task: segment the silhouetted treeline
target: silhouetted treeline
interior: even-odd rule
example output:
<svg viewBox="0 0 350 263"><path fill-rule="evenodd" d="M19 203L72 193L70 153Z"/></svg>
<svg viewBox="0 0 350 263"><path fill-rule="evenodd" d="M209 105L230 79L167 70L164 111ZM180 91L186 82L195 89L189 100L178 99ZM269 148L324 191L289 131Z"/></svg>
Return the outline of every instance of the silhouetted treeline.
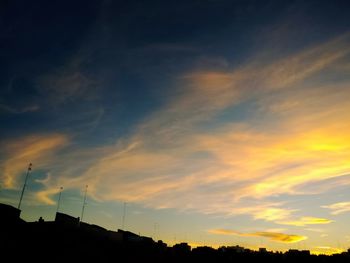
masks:
<svg viewBox="0 0 350 263"><path fill-rule="evenodd" d="M99 226L81 222L76 218L60 213L56 214L55 221L47 222L41 219L36 222L26 222L19 218L20 211L10 206L0 204L0 245L1 259L7 262L175 262L277 262L350 262L350 254L346 252L331 256L322 256L310 255L309 251L291 250L285 253L273 253L265 250L255 251L236 246L214 249L210 247L198 247L192 249L186 242L169 247L161 241L155 242L151 238L140 236L128 231L118 230L117 232L107 230Z"/></svg>

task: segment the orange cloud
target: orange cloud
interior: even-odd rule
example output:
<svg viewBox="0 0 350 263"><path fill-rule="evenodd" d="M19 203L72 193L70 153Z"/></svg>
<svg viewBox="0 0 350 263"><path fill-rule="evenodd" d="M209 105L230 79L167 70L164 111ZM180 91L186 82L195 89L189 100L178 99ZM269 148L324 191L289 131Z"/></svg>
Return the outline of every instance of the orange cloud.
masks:
<svg viewBox="0 0 350 263"><path fill-rule="evenodd" d="M231 235L245 236L250 237L264 237L269 239L272 241L274 241L286 243L292 243L299 242L308 238L306 236L294 235L280 233L272 232L261 232L245 233L241 233L233 230L223 229L215 229L207 231L212 234Z"/></svg>
<svg viewBox="0 0 350 263"><path fill-rule="evenodd" d="M48 168L48 164L53 160L56 152L63 147L67 145L68 141L67 136L60 134L52 134L50 135L34 135L10 141L4 144L3 149L6 154L7 159L0 164L0 169L2 170L2 174L0 178L5 188L16 188L18 185L18 180L27 170L28 163L33 163L33 169Z"/></svg>
<svg viewBox="0 0 350 263"><path fill-rule="evenodd" d="M37 200L48 205L52 205L56 204L49 196L57 194L60 190L58 188L56 189L52 188L54 189L48 189L37 192L36 195Z"/></svg>
<svg viewBox="0 0 350 263"><path fill-rule="evenodd" d="M228 235L241 235L243 234L237 231L226 229L212 229L207 231L212 234Z"/></svg>
<svg viewBox="0 0 350 263"><path fill-rule="evenodd" d="M302 241L307 239L307 237L306 236L294 235L285 234L281 233L265 232L256 232L249 235L253 236L264 237L268 238L273 241L281 242L286 243L294 243Z"/></svg>

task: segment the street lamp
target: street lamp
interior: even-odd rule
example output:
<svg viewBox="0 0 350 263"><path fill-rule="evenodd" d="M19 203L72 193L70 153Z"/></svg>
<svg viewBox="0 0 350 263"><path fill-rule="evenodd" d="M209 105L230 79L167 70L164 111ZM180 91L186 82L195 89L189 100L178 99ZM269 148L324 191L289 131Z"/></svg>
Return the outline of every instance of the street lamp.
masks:
<svg viewBox="0 0 350 263"><path fill-rule="evenodd" d="M24 193L26 187L29 174L32 168L32 163L29 163L26 175L25 180L21 194L18 206L18 209L20 209L21 204Z"/></svg>

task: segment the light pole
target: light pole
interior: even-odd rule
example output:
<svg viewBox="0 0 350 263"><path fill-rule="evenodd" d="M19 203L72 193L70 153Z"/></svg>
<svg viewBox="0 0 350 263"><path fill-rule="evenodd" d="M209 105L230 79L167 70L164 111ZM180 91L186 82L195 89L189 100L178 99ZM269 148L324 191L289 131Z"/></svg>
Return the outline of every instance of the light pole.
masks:
<svg viewBox="0 0 350 263"><path fill-rule="evenodd" d="M24 184L22 190L18 206L19 211L20 210L21 204L23 198L24 192L26 187L29 174L32 168L32 163L29 163L26 175Z"/></svg>
<svg viewBox="0 0 350 263"><path fill-rule="evenodd" d="M86 197L87 193L88 185L86 185L85 190L84 198L82 210L80 222L82 222L84 213L84 211L86 203Z"/></svg>
<svg viewBox="0 0 350 263"><path fill-rule="evenodd" d="M63 187L60 187L59 195L57 205L57 209L56 214L59 210L60 202L61 198L61 194L62 194Z"/></svg>
<svg viewBox="0 0 350 263"><path fill-rule="evenodd" d="M122 225L122 230L124 230L125 224L125 220L126 208L126 204L128 203L124 202L123 209Z"/></svg>

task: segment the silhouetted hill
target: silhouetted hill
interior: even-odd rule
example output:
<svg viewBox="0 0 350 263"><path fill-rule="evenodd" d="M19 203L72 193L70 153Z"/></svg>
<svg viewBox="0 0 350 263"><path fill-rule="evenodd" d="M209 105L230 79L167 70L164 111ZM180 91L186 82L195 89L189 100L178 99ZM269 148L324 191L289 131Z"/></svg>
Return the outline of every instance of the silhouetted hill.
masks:
<svg viewBox="0 0 350 263"><path fill-rule="evenodd" d="M36 222L26 222L20 219L20 210L8 205L0 204L0 236L1 259L8 259L7 262L224 262L299 262L350 262L350 256L349 252L330 256L320 256L310 255L309 251L291 250L285 253L273 253L265 250L255 251L236 246L214 249L210 247L198 247L193 249L186 243L182 243L169 247L161 241L156 242L151 238L138 235L132 232L120 230L116 231L111 231L99 226L82 222L77 218L61 213L56 214L55 221L47 222L41 219Z"/></svg>

